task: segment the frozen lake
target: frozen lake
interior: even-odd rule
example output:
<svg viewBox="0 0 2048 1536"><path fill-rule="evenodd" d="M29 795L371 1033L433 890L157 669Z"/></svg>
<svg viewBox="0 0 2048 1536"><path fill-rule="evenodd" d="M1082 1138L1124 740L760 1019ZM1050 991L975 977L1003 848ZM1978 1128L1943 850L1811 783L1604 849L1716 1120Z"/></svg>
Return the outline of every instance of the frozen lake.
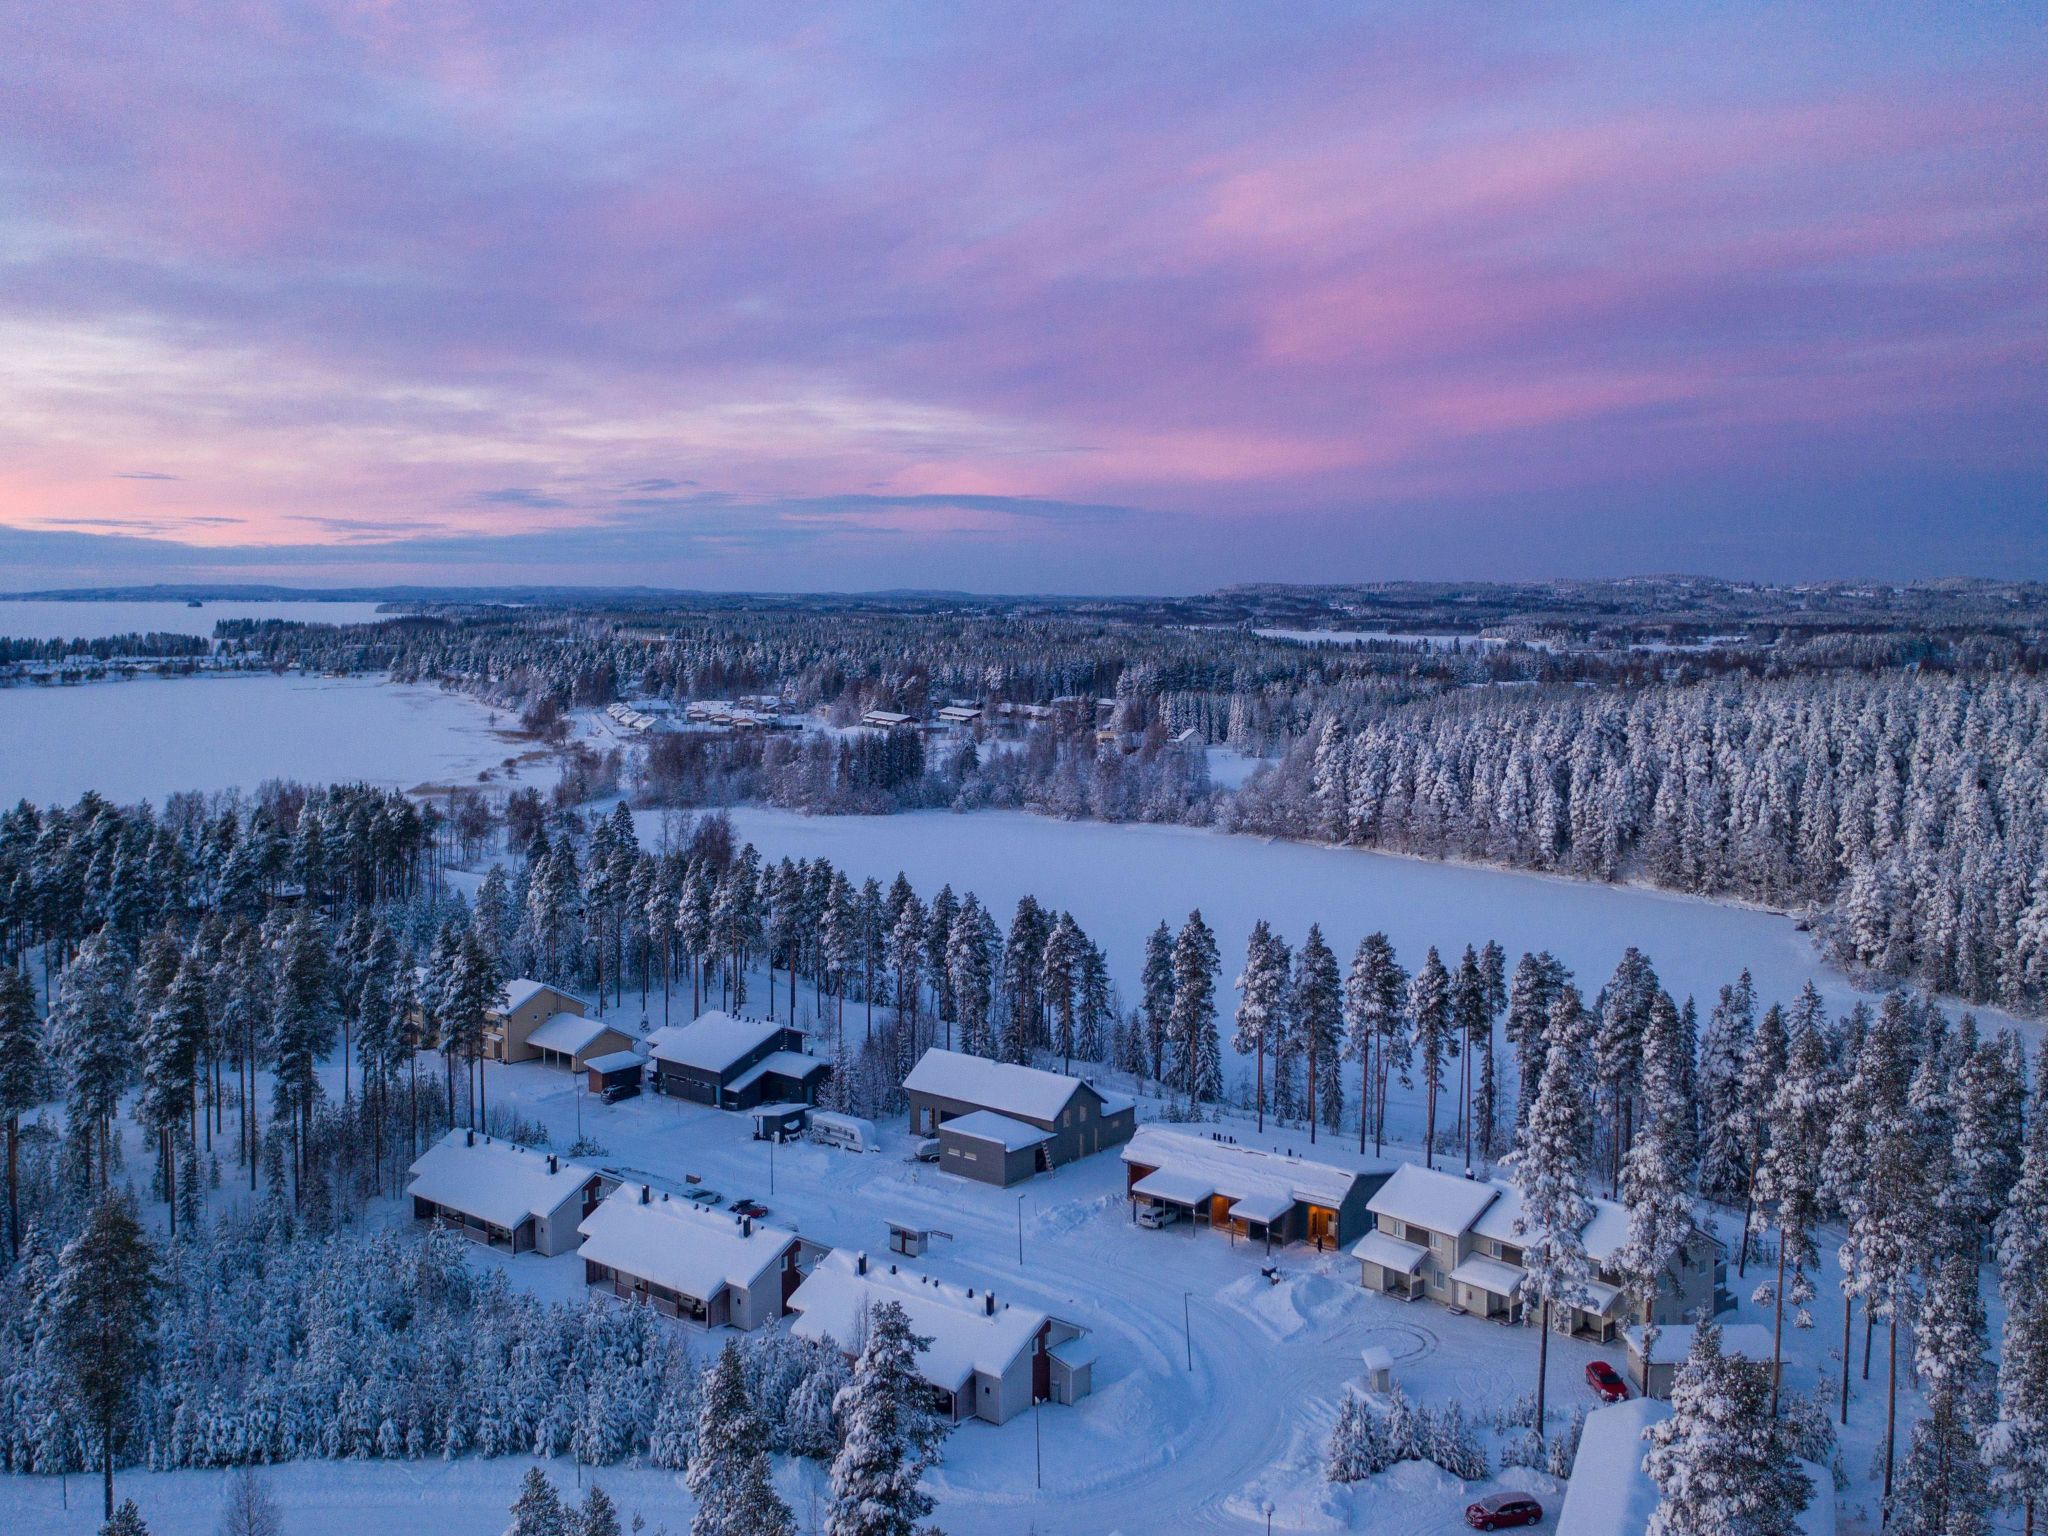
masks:
<svg viewBox="0 0 2048 1536"><path fill-rule="evenodd" d="M1387 932L1411 972L1432 943L1452 966L1466 945L1498 940L1512 965L1522 952L1548 949L1570 966L1590 999L1631 943L1646 952L1674 997L1694 996L1704 1021L1721 987L1748 966L1762 1003L1791 1000L1810 977L1835 1012L1866 995L1821 960L1808 935L1780 914L1670 893L1175 827L1059 821L1018 812L923 812L886 817L814 817L764 808L738 808L731 813L738 831L771 858L825 855L855 878L891 879L900 868L927 901L948 881L958 895L972 889L1005 926L1023 894L1070 912L1107 955L1126 1007L1135 1003L1145 937L1162 917L1177 927L1199 905L1222 951L1226 1044L1231 985L1241 968L1248 933L1261 916L1294 945L1316 921L1346 969L1360 937L1376 928ZM642 844L658 843L659 815L642 813Z"/></svg>
<svg viewBox="0 0 2048 1536"><path fill-rule="evenodd" d="M253 789L266 779L289 778L308 782L363 781L394 788L469 782L531 745L507 739L493 724L516 726L516 721L462 695L370 678L329 678L258 674L0 688L0 804L73 802L88 787L118 802L163 798L179 790Z"/></svg>
<svg viewBox="0 0 2048 1536"><path fill-rule="evenodd" d="M33 639L90 639L129 633L164 633L211 637L216 623L224 619L261 619L326 624L368 623L379 617L378 604L369 602L279 601L210 601L195 609L182 601L60 600L0 600L0 636Z"/></svg>

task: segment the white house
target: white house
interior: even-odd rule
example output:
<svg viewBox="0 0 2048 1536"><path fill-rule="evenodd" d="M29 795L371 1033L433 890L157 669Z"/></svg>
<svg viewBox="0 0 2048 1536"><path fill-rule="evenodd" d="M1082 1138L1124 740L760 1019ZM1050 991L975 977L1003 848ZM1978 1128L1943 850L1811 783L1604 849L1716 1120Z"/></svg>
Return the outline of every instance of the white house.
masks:
<svg viewBox="0 0 2048 1536"><path fill-rule="evenodd" d="M999 1425L1037 1400L1071 1404L1091 1391L1093 1358L1083 1330L1036 1309L1001 1300L991 1291L965 1288L890 1264L872 1262L865 1254L833 1251L800 1283L788 1306L799 1315L791 1330L801 1338L832 1341L851 1358L863 1344L867 1316L885 1300L902 1305L914 1333L932 1340L917 1356L918 1371L932 1390L938 1410L956 1422L972 1416Z"/></svg>
<svg viewBox="0 0 2048 1536"><path fill-rule="evenodd" d="M1368 1202L1376 1227L1353 1247L1365 1287L1407 1299L1427 1299L1458 1310L1510 1323L1522 1321L1525 1235L1516 1229L1522 1214L1521 1192L1505 1180L1476 1180L1404 1162ZM1632 1314L1614 1261L1628 1234L1627 1209L1597 1197L1582 1239L1593 1270L1579 1305L1553 1306L1552 1326L1562 1332L1608 1343L1631 1321L1678 1322L1714 1305L1718 1251L1709 1236L1697 1231L1664 1279L1653 1304Z"/></svg>
<svg viewBox="0 0 2048 1536"><path fill-rule="evenodd" d="M745 1332L780 1317L802 1278L801 1262L822 1251L805 1244L796 1234L724 1212L710 1211L642 1185L623 1185L581 1220L586 1285L606 1287L618 1298L650 1304L662 1312L709 1328L728 1325Z"/></svg>
<svg viewBox="0 0 2048 1536"><path fill-rule="evenodd" d="M532 1251L551 1256L577 1247L577 1223L598 1204L605 1181L597 1170L472 1131L452 1130L413 1163L408 1191L417 1220L436 1221L455 1228L471 1238L514 1253Z"/></svg>
<svg viewBox="0 0 2048 1536"><path fill-rule="evenodd" d="M1641 1464L1649 1447L1642 1436L1652 1426L1670 1417L1670 1404L1646 1397L1595 1409L1586 1418L1572 1472L1557 1518L1556 1536L1642 1536L1659 1502L1658 1490ZM1834 1536L1836 1529L1834 1485L1825 1469L1803 1461L1797 1464L1809 1480L1810 1498L1797 1520L1797 1536Z"/></svg>

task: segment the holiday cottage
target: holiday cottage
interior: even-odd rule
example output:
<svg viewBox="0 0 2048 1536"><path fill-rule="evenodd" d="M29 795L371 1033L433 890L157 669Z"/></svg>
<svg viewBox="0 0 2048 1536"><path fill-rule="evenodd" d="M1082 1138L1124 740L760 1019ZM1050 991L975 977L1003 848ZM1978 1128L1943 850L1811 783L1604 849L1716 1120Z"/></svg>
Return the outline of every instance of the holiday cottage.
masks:
<svg viewBox="0 0 2048 1536"><path fill-rule="evenodd" d="M1249 1240L1270 1244L1301 1241L1336 1247L1362 1234L1370 1224L1369 1201L1389 1176L1386 1164L1357 1170L1243 1145L1215 1133L1206 1135L1148 1126L1137 1133L1121 1155L1134 1219L1155 1226L1185 1219L1192 1225L1222 1226Z"/></svg>
<svg viewBox="0 0 2048 1536"><path fill-rule="evenodd" d="M411 1165L408 1189L416 1219L448 1225L473 1239L512 1253L532 1251L547 1257L574 1249L578 1244L577 1225L597 1205L607 1180L596 1170L470 1130L452 1130Z"/></svg>
<svg viewBox="0 0 2048 1536"><path fill-rule="evenodd" d="M1089 1080L933 1047L924 1053L905 1080L912 1134L937 1136L942 1170L1002 1187L1130 1139L1135 1125L1135 1106L1129 1097L1099 1090Z"/></svg>
<svg viewBox="0 0 2048 1536"><path fill-rule="evenodd" d="M802 1282L789 1304L800 1315L791 1330L799 1337L833 1342L851 1358L858 1354L869 1314L884 1301L902 1305L913 1333L930 1341L917 1355L917 1366L941 1415L956 1423L973 1416L998 1425L1040 1400L1071 1404L1091 1392L1093 1356L1083 1329L1035 1309L1001 1300L992 1292L957 1285L841 1250L829 1254Z"/></svg>
<svg viewBox="0 0 2048 1536"><path fill-rule="evenodd" d="M818 1089L830 1072L829 1064L807 1053L804 1032L774 1022L741 1018L714 1009L688 1024L655 1030L647 1042L658 1091L723 1109L746 1110L760 1103L815 1103Z"/></svg>
<svg viewBox="0 0 2048 1536"><path fill-rule="evenodd" d="M492 1062L513 1063L536 1060L582 1070L590 1056L623 1050L632 1045L632 1037L600 1020L586 1017L587 1005L582 999L545 983L521 977L506 983L496 1007L486 1012L482 1054Z"/></svg>
<svg viewBox="0 0 2048 1536"><path fill-rule="evenodd" d="M618 1298L652 1305L660 1312L707 1328L729 1326L746 1332L782 1316L804 1273L826 1251L790 1233L731 1213L710 1211L642 1184L620 1186L580 1222L586 1285L605 1288Z"/></svg>
<svg viewBox="0 0 2048 1536"><path fill-rule="evenodd" d="M1375 1226L1353 1248L1365 1287L1409 1300L1426 1298L1454 1310L1509 1323L1521 1322L1529 1300L1524 1288L1521 1192L1505 1181L1464 1178L1404 1162L1369 1202ZM1696 1230L1662 1280L1652 1304L1638 1307L1627 1302L1615 1260L1629 1232L1626 1208L1610 1201L1593 1199L1593 1215L1581 1235L1592 1271L1576 1304L1553 1304L1551 1323L1559 1332L1610 1343L1630 1321L1679 1322L1715 1305L1718 1250L1707 1234Z"/></svg>

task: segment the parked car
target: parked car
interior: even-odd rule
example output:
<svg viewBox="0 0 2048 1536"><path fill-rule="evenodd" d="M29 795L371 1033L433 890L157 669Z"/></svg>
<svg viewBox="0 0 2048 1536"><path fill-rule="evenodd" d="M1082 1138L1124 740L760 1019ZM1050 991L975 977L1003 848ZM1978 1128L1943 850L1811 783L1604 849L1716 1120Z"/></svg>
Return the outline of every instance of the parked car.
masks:
<svg viewBox="0 0 2048 1536"><path fill-rule="evenodd" d="M607 1085L602 1092L602 1101L607 1104L612 1104L639 1094L641 1090L639 1082L624 1081Z"/></svg>
<svg viewBox="0 0 2048 1536"><path fill-rule="evenodd" d="M1626 1400L1629 1395L1626 1383L1610 1364L1603 1360L1596 1360L1588 1364L1585 1374L1589 1385L1606 1403L1616 1403Z"/></svg>
<svg viewBox="0 0 2048 1536"><path fill-rule="evenodd" d="M919 1139L915 1146L915 1154L917 1161L935 1163L939 1161L942 1153L942 1144L936 1136Z"/></svg>
<svg viewBox="0 0 2048 1536"><path fill-rule="evenodd" d="M745 1198L733 1201L729 1208L735 1214L758 1220L766 1217L769 1213L769 1208L754 1199Z"/></svg>
<svg viewBox="0 0 2048 1536"><path fill-rule="evenodd" d="M1163 1202L1143 1201L1137 1205L1135 1213L1136 1223L1143 1227L1155 1229L1167 1227L1178 1221L1181 1214L1180 1208Z"/></svg>
<svg viewBox="0 0 2048 1536"><path fill-rule="evenodd" d="M722 1195L717 1191L701 1185L685 1190L685 1198L707 1207L719 1205L723 1199Z"/></svg>
<svg viewBox="0 0 2048 1536"><path fill-rule="evenodd" d="M1519 1493L1497 1493L1475 1501L1465 1511L1466 1522L1472 1528L1486 1531L1540 1523L1544 1513L1539 1502L1531 1496Z"/></svg>

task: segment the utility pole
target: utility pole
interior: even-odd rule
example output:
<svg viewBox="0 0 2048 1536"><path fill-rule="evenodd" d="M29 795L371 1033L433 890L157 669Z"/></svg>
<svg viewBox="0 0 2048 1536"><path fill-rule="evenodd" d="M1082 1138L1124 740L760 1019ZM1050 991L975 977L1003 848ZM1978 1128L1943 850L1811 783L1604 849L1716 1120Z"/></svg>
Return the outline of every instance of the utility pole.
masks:
<svg viewBox="0 0 2048 1536"><path fill-rule="evenodd" d="M1184 1290L1184 1330L1186 1338L1187 1358L1187 1369L1192 1372L1192 1350L1191 1317L1190 1307L1191 1303L1191 1292Z"/></svg>
<svg viewBox="0 0 2048 1536"><path fill-rule="evenodd" d="M1040 1401L1034 1394L1033 1403L1034 1447L1036 1466L1036 1486L1042 1490L1043 1482L1042 1443L1039 1417Z"/></svg>
<svg viewBox="0 0 2048 1536"><path fill-rule="evenodd" d="M1023 1225L1022 1221L1024 1194L1019 1194L1017 1198L1018 1246L1018 1262L1021 1269L1024 1263L1023 1236Z"/></svg>

